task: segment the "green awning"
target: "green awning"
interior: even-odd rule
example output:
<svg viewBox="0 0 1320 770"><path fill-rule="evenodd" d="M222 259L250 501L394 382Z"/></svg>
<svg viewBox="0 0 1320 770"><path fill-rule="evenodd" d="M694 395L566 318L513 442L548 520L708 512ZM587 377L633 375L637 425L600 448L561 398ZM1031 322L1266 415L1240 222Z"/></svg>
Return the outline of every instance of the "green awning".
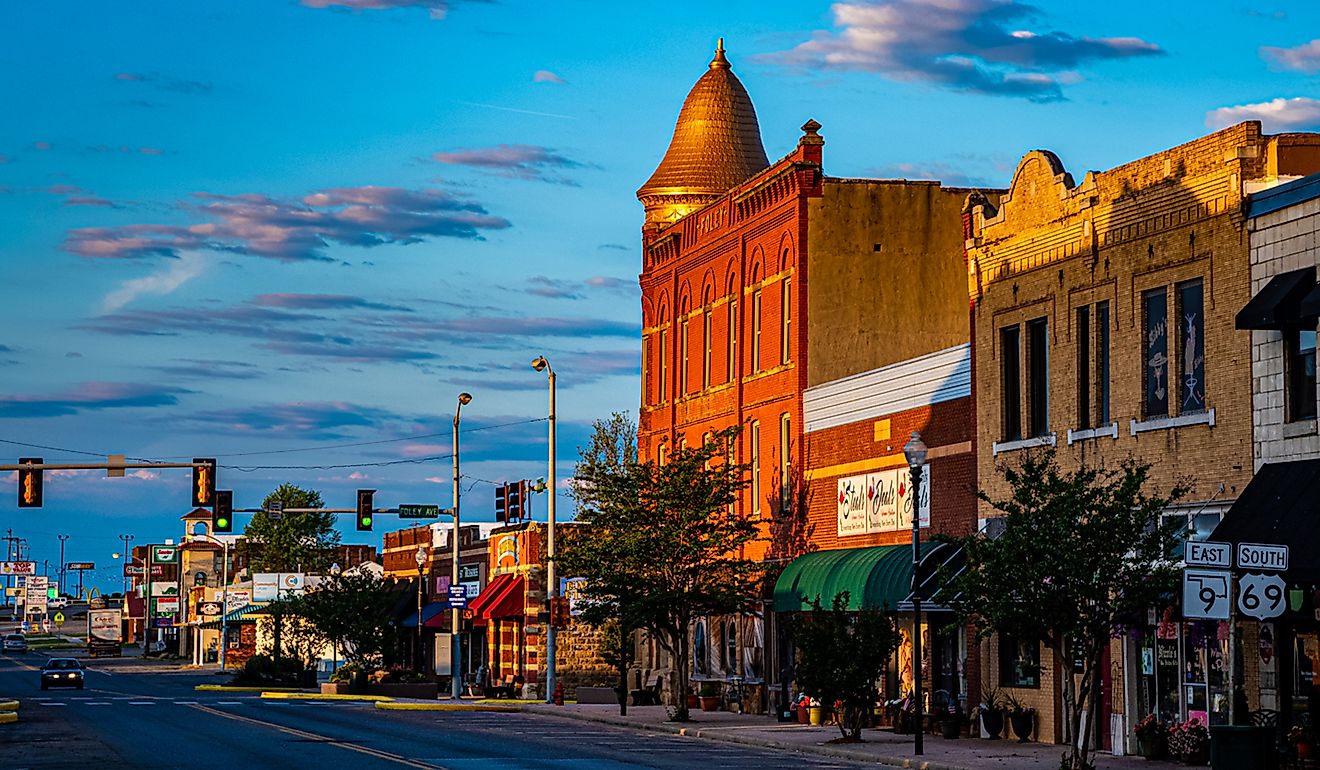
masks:
<svg viewBox="0 0 1320 770"><path fill-rule="evenodd" d="M230 610L225 619L225 625L256 621L257 616L270 614L266 604L250 604ZM198 624L205 628L220 627L222 620L218 617L214 617Z"/></svg>
<svg viewBox="0 0 1320 770"><path fill-rule="evenodd" d="M911 594L912 546L902 545L816 551L797 558L786 567L777 580L774 591L774 609L778 612L811 611L811 600L819 597L822 605L829 608L834 596L844 591L849 592L848 609L872 608L893 610ZM920 545L922 557L940 544L927 542Z"/></svg>

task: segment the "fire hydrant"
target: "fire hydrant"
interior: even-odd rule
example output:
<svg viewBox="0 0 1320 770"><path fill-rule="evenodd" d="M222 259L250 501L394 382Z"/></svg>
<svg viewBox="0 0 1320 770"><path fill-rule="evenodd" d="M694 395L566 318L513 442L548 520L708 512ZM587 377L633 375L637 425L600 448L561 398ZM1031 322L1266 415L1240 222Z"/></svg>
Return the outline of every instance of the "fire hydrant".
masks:
<svg viewBox="0 0 1320 770"><path fill-rule="evenodd" d="M562 682L556 682L556 684L553 695L553 701L555 705L562 706L564 705L564 695Z"/></svg>

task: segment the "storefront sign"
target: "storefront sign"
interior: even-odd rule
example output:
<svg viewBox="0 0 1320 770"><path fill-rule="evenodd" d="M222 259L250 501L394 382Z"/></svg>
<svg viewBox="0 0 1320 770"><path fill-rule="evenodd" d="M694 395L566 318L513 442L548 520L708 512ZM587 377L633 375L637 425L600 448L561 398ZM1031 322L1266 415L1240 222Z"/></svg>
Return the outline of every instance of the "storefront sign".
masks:
<svg viewBox="0 0 1320 770"><path fill-rule="evenodd" d="M1239 569L1255 569L1273 571L1287 571L1289 561L1289 551L1287 545L1265 544L1239 543L1237 549L1237 565Z"/></svg>
<svg viewBox="0 0 1320 770"><path fill-rule="evenodd" d="M160 545L150 546L151 562L154 564L172 564L178 562L178 548L174 546Z"/></svg>
<svg viewBox="0 0 1320 770"><path fill-rule="evenodd" d="M1183 570L1183 616L1187 618L1226 620L1230 615L1230 573L1225 570L1189 569Z"/></svg>
<svg viewBox="0 0 1320 770"><path fill-rule="evenodd" d="M838 479L837 512L837 533L839 537L904 530L911 528L914 503L911 487L911 472L907 467ZM917 504L920 527L930 527L930 467L927 463L923 468L920 490L920 500Z"/></svg>
<svg viewBox="0 0 1320 770"><path fill-rule="evenodd" d="M227 602L229 609L241 608L251 603L251 593L248 589L232 590L227 590Z"/></svg>
<svg viewBox="0 0 1320 770"><path fill-rule="evenodd" d="M1242 613L1260 620L1264 620L1282 615L1286 607L1285 593L1286 585L1278 575L1254 574L1242 575L1239 581L1238 608Z"/></svg>
<svg viewBox="0 0 1320 770"><path fill-rule="evenodd" d="M0 575L31 575L35 573L35 569L36 563L32 561L5 561L0 563Z"/></svg>
<svg viewBox="0 0 1320 770"><path fill-rule="evenodd" d="M161 615L170 615L177 614L179 610L179 597L163 597L158 599L153 599L154 609L154 614Z"/></svg>

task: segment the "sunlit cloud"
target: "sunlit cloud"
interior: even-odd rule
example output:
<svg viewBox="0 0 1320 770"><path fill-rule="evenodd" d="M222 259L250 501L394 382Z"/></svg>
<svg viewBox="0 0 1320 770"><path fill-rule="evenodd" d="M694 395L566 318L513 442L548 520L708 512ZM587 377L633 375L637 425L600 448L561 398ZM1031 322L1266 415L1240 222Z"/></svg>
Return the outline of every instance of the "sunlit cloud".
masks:
<svg viewBox="0 0 1320 770"><path fill-rule="evenodd" d="M1320 129L1320 99L1306 97L1278 98L1265 102L1220 108L1207 113L1206 126L1216 129L1249 120L1259 120L1265 130L1275 132Z"/></svg>
<svg viewBox="0 0 1320 770"><path fill-rule="evenodd" d="M1307 43L1290 48L1264 46L1260 48L1260 55L1276 69L1297 71L1309 74L1320 72L1320 39L1316 39Z"/></svg>
<svg viewBox="0 0 1320 770"><path fill-rule="evenodd" d="M537 70L533 76L533 82L540 83L565 84L565 80L555 73L548 70Z"/></svg>
<svg viewBox="0 0 1320 770"><path fill-rule="evenodd" d="M47 393L20 395L0 395L0 418L46 418L81 414L85 412L111 409L164 407L178 404L179 396L193 392L182 388L149 384L105 382L85 382L70 390L60 393Z"/></svg>
<svg viewBox="0 0 1320 770"><path fill-rule="evenodd" d="M111 313L120 309L144 295L162 296L170 294L182 286L205 272L208 262L200 255L194 252L183 252L178 258L156 273L126 281L103 298L101 306L101 313Z"/></svg>
<svg viewBox="0 0 1320 770"><path fill-rule="evenodd" d="M550 171L588 168L593 167L588 164L573 160L550 148L532 145L512 144L502 144L492 147L433 153L432 160L444 164L473 167L511 178L542 181L575 186L578 182Z"/></svg>

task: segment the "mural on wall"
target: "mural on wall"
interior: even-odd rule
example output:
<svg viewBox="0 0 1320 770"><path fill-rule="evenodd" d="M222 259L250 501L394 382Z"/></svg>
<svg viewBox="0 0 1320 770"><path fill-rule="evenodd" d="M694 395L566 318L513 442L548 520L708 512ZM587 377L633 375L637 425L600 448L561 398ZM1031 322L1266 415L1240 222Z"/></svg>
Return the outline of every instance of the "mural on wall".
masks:
<svg viewBox="0 0 1320 770"><path fill-rule="evenodd" d="M1145 416L1168 415L1167 369L1169 361L1168 354L1167 319L1167 300L1163 289L1147 294L1144 299L1145 309L1145 324L1146 360L1148 372L1145 393Z"/></svg>
<svg viewBox="0 0 1320 770"><path fill-rule="evenodd" d="M911 528L914 500L911 491L911 474L907 467L838 479L837 514L837 533L839 537L905 530ZM930 527L930 465L923 466L920 500L917 504L920 527Z"/></svg>
<svg viewBox="0 0 1320 770"><path fill-rule="evenodd" d="M1203 313L1201 283L1197 280L1180 288L1180 304L1183 318L1182 361L1183 399L1180 411L1187 412L1202 411L1206 409L1205 392Z"/></svg>

